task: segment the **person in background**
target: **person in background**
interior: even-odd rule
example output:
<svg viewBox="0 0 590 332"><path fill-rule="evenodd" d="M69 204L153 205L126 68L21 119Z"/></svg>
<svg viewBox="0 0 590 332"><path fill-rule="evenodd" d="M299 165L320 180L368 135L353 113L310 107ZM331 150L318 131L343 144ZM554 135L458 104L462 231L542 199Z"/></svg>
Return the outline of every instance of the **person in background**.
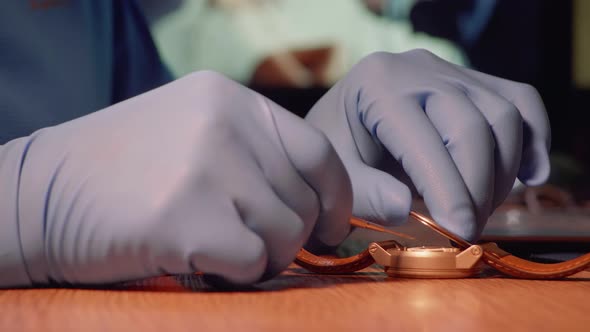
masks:
<svg viewBox="0 0 590 332"><path fill-rule="evenodd" d="M401 52L417 48L424 48L452 63L464 65L466 60L459 48L448 40L413 32L410 22L383 20L370 13L359 0L197 0L181 2L176 8L166 10L159 9L162 5L150 0L140 0L141 4L151 18L151 29L163 59L175 76L182 76L195 70L213 69L241 83L249 85L298 88L329 87L346 75L352 66L365 56L377 51Z"/></svg>
<svg viewBox="0 0 590 332"><path fill-rule="evenodd" d="M0 40L4 41L0 61L0 260L0 288L102 284L168 274L203 272L237 284L250 284L274 277L289 265L302 245L310 249L337 246L350 232L349 217L353 215L389 226L406 221L413 192L422 196L433 218L442 226L468 240L477 239L488 217L509 193L516 178L531 186L542 183L549 174L550 129L540 96L531 86L494 77L452 64L423 49L400 53L376 52L363 58L301 119L261 95L213 71L197 71L173 81L160 60L141 12L134 1L35 0L6 2L0 14Z"/></svg>

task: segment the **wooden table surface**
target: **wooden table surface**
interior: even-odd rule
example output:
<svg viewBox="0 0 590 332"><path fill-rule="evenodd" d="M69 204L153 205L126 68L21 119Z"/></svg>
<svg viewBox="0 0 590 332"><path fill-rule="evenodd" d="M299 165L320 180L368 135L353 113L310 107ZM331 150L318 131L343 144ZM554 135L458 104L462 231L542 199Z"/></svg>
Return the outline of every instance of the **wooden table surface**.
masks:
<svg viewBox="0 0 590 332"><path fill-rule="evenodd" d="M294 266L279 277L250 289L238 291L216 291L206 286L199 276L155 278L117 288L103 289L45 289L0 291L0 331L275 331L543 331L590 331L590 272L582 272L569 279L557 281L516 280L500 276L481 278L446 280L391 279L374 267L353 275L323 276L308 274Z"/></svg>

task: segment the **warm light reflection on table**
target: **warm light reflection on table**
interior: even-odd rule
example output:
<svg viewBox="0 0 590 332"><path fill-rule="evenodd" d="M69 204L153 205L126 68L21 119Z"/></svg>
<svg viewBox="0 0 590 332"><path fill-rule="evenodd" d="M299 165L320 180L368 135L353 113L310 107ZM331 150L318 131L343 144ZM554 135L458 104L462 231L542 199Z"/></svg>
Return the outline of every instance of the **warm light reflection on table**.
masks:
<svg viewBox="0 0 590 332"><path fill-rule="evenodd" d="M38 330L43 331L126 331L130 330L153 331L281 331L285 330L318 331L533 331L588 331L590 327L590 272L583 272L567 280L557 281L518 280L495 276L484 278L445 280L388 279L385 274L376 269L369 269L355 275L337 276L323 276L303 274L301 269L293 268L275 279L248 290L229 292L215 291L207 287L199 277L162 278L150 279L118 289L88 290L64 289L16 290L0 291L0 331Z"/></svg>

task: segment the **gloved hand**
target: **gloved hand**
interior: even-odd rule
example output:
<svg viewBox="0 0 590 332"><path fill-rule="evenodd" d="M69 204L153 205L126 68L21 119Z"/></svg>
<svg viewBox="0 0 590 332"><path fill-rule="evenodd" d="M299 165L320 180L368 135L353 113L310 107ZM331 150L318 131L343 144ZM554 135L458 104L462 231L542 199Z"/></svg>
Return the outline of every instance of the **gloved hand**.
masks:
<svg viewBox="0 0 590 332"><path fill-rule="evenodd" d="M431 215L438 223L465 239L472 240L479 236L488 217L509 193L517 177L527 185L537 185L546 180L550 170L548 155L550 140L550 128L541 98L535 89L530 86L498 78L451 64L424 50L416 50L400 54L375 53L362 60L313 107L305 119L326 134L345 164L353 185L353 215L373 221L394 224L406 220L411 202L411 188L423 197Z"/></svg>
<svg viewBox="0 0 590 332"><path fill-rule="evenodd" d="M12 141L0 148L0 286L43 284L50 282L85 284L112 282L146 277L168 273L187 273L198 271L222 277L234 283L247 284L278 273L290 263L308 238L327 245L336 245L348 235L352 201L350 182L342 163L323 134L262 96L215 73L199 72L147 93L82 118L36 132L31 136Z"/></svg>

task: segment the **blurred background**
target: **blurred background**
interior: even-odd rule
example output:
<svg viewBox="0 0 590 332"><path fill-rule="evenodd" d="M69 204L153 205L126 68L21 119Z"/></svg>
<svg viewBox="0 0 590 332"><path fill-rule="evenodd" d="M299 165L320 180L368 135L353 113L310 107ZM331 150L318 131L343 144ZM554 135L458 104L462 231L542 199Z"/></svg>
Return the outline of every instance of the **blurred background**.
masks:
<svg viewBox="0 0 590 332"><path fill-rule="evenodd" d="M553 170L551 182L572 191L575 196L585 200L590 198L589 172L590 160L588 114L590 103L590 22L587 17L590 13L590 1L581 0L266 0L140 0L163 58L176 77L196 70L207 69L216 70L255 89L296 114L303 116L319 98L361 58L374 51L400 52L416 48L425 48L449 61L508 79L531 84L540 91L548 111L553 132L552 155Z"/></svg>

